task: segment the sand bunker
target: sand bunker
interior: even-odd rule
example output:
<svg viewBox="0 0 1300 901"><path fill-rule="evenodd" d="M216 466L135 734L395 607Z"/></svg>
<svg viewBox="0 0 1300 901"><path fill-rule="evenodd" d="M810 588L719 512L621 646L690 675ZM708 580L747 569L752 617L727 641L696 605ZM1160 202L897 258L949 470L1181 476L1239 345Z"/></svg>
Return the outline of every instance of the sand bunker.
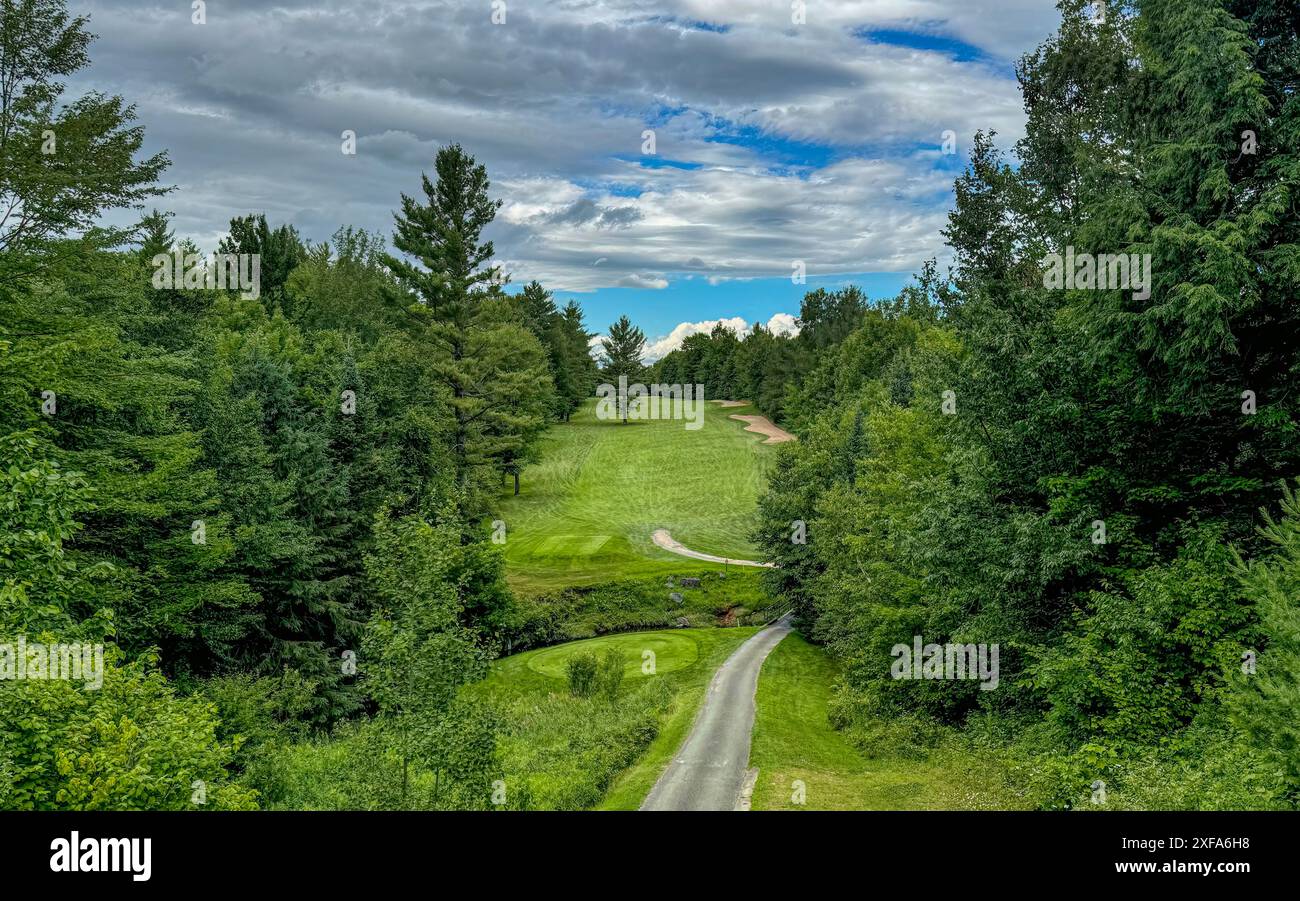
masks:
<svg viewBox="0 0 1300 901"><path fill-rule="evenodd" d="M768 436L763 444L772 444L795 440L795 436L772 423L767 417L756 415L731 414L729 418L747 423L744 430Z"/></svg>

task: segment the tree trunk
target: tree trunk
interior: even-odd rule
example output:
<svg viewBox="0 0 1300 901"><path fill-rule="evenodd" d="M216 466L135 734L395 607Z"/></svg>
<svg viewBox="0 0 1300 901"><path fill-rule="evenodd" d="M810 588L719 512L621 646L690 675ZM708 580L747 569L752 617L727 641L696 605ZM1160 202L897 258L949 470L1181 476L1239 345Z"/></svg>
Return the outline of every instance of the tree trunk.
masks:
<svg viewBox="0 0 1300 901"><path fill-rule="evenodd" d="M518 471L513 472L514 480L514 495L518 496L520 492L520 475Z"/></svg>

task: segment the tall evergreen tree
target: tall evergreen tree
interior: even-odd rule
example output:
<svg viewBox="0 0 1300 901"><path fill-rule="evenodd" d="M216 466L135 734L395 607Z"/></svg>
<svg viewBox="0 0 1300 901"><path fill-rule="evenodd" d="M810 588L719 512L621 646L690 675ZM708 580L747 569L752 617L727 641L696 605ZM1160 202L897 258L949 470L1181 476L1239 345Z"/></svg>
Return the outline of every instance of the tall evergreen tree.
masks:
<svg viewBox="0 0 1300 901"><path fill-rule="evenodd" d="M175 244L175 236L169 224L173 214L155 209L141 219L137 241L139 245L139 255L146 263L151 263L154 257L161 254L170 254Z"/></svg>
<svg viewBox="0 0 1300 901"><path fill-rule="evenodd" d="M571 300L561 311L561 329L564 339L564 349L566 357L565 380L562 396L565 402L563 418L567 421L572 412L577 409L584 400L592 396L596 382L597 365L590 351L591 335L586 329L581 308ZM561 390L557 384L557 392Z"/></svg>
<svg viewBox="0 0 1300 901"><path fill-rule="evenodd" d="M259 288L268 308L278 304L287 304L290 299L284 291L292 271L305 259L307 251L295 228L287 223L271 230L264 214L251 214L230 219L229 235L219 243L218 251L224 253L256 255L259 259L260 282Z"/></svg>
<svg viewBox="0 0 1300 901"><path fill-rule="evenodd" d="M642 358L644 353L645 335L641 329L633 325L627 316L623 315L610 326L608 336L601 340L603 355L601 362L601 376L610 384L617 386L621 377L629 383L637 382L646 370ZM619 404L623 422L627 423L627 402L620 398Z"/></svg>
<svg viewBox="0 0 1300 901"><path fill-rule="evenodd" d="M490 200L487 171L457 144L442 148L435 159L436 183L422 174L423 203L403 194L393 245L409 259L385 255L382 260L413 302L409 313L436 355L435 371L448 393L455 421L450 444L456 463L459 509L467 522L475 522L490 510L494 475L514 467L540 435L546 403L553 390L540 343L522 324L517 312L487 301L497 295L497 267L488 265L493 253L492 242L481 240L481 232L493 219L501 201Z"/></svg>

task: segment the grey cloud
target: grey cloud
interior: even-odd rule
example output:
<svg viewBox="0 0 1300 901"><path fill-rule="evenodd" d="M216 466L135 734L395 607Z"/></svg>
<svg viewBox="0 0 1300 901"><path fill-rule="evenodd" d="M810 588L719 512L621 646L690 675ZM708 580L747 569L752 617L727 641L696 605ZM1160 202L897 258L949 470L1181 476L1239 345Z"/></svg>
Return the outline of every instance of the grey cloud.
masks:
<svg viewBox="0 0 1300 901"><path fill-rule="evenodd" d="M582 198L570 205L545 214L540 219L547 224L580 226L590 224L600 228L611 228L628 225L642 218L644 214L633 206L608 207L599 205L589 198Z"/></svg>
<svg viewBox="0 0 1300 901"><path fill-rule="evenodd" d="M1006 74L937 54L862 42L852 32L863 26L925 28L951 34L1006 59L1032 46L1056 21L1048 0L880 0L809 5L809 26L791 29L786 5L763 0L615 0L509 5L507 25L491 25L489 3L311 0L209 0L207 26L190 25L189 3L159 5L157 0L70 0L73 11L91 14L92 66L70 86L73 93L93 88L121 94L138 105L149 151L167 148L175 164L164 179L178 188L159 204L176 212L176 228L210 247L234 215L258 209L320 241L345 222L389 235L400 192L414 193L439 144L459 140L486 165L505 206L490 235L515 272L550 280L561 290L584 290L620 282L658 284L667 274L788 275L791 259L806 259L811 272L907 269L933 253L952 177L912 151L952 127L964 143L976 127L993 127L1013 139L1024 122L1017 90ZM835 147L838 162L816 167L777 168L780 161L733 142L735 129ZM635 162L645 127L655 128L658 156L700 164L693 170L642 167ZM730 25L722 34L648 21L654 15ZM339 152L343 129L357 132L357 156Z"/></svg>

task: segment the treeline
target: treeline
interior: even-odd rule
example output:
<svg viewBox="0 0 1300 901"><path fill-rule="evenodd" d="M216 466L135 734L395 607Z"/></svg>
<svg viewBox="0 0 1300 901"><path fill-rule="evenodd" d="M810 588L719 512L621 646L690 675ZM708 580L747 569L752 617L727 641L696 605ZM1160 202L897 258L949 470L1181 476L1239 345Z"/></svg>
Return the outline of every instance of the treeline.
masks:
<svg viewBox="0 0 1300 901"><path fill-rule="evenodd" d="M832 291L820 288L806 293L801 302L797 334L773 333L758 322L742 337L720 322L708 333L693 334L683 339L681 347L664 356L651 367L648 377L663 384L702 384L707 396L714 399L746 399L773 419L792 424L802 423L806 391L819 389L805 387L804 380L817 370L818 363L829 350L839 345L857 327L872 304L860 289L851 285Z"/></svg>
<svg viewBox="0 0 1300 901"><path fill-rule="evenodd" d="M833 717L861 747L893 753L925 747L953 735L1003 760L1028 801L1042 807L1250 808L1295 806L1300 797L1300 690L1300 503L1287 487L1300 475L1300 313L1300 108L1295 91L1300 47L1294 10L1285 4L1151 0L1109 9L1102 23L1082 3L1066 0L1060 31L1017 67L1029 120L1012 166L989 134L977 136L945 234L957 262L950 280L926 273L894 302L872 307L800 384L799 441L781 447L757 540L779 565L768 577L845 667ZM896 645L912 646L916 635L926 643L998 643L1001 675L995 691L969 680L895 678ZM1043 262L1052 254L1150 254L1151 289L1088 281L1082 256L1073 291L1046 286ZM806 544L793 539L795 521L806 522Z"/></svg>
<svg viewBox="0 0 1300 901"><path fill-rule="evenodd" d="M199 248L174 238L167 215L154 211L133 231L96 227L102 212L156 197L166 155L136 162L144 132L123 100L94 94L62 104L63 78L85 65L92 36L55 0L25 0L0 6L0 205L26 213L0 221L0 643L104 643L109 660L102 690L53 679L5 680L0 690L0 808L221 808L273 803L308 775L336 780L338 805L357 807L488 807L496 725L491 712L460 697L520 618L485 526L507 479L534 457L540 432L591 394L595 374L581 313L573 303L560 310L541 285L508 295L481 233L497 211L485 170L458 146L442 148L417 197L402 196L390 253L377 235L344 227L329 242L313 243L257 214L235 218L218 251L257 256L260 292L206 287ZM278 755L272 749L332 730L349 740ZM159 279L168 259L193 278ZM47 130L58 137L53 153L41 152Z"/></svg>

